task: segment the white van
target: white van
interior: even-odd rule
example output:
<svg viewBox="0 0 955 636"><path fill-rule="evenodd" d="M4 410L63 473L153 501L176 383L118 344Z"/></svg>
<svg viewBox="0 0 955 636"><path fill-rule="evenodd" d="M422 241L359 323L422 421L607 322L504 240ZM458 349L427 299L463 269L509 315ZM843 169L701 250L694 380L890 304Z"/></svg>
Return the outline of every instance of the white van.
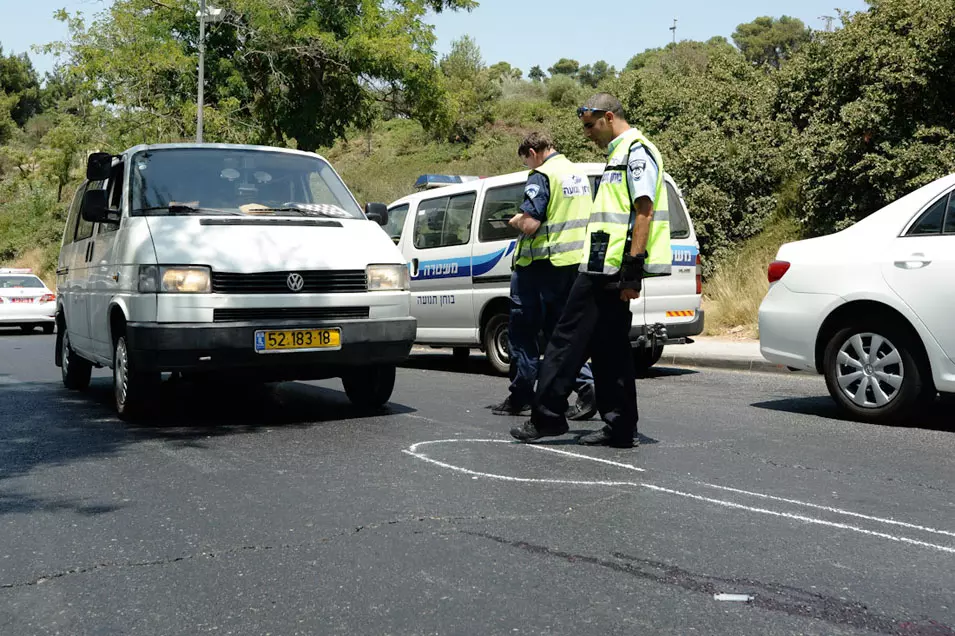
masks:
<svg viewBox="0 0 955 636"><path fill-rule="evenodd" d="M408 264L380 227L388 218L383 204L367 204L365 213L328 162L316 154L268 147L207 144L170 144L134 147L117 156L97 152L89 157L86 182L77 191L69 212L58 263L57 336L56 362L68 389L82 389L89 385L91 366L113 368L116 408L122 417L145 413L165 371L257 382L341 377L349 399L362 406L381 406L391 397L397 365L409 356L416 328L409 311Z"/></svg>
<svg viewBox="0 0 955 636"><path fill-rule="evenodd" d="M389 221L384 227L410 264L412 300L411 312L418 319L416 344L453 348L454 355L465 359L474 347L482 349L496 370L505 374L509 369L508 326L510 274L517 233L507 222L519 210L528 171L520 172L426 190L397 200L389 206ZM670 176L665 178L669 199L673 260L673 275L645 280L642 298L631 302L633 317L631 340L638 372L646 370L660 359L664 345L690 343L703 329L704 315L701 309L701 274L699 244L682 195ZM578 164L590 178L594 194L605 164Z"/></svg>

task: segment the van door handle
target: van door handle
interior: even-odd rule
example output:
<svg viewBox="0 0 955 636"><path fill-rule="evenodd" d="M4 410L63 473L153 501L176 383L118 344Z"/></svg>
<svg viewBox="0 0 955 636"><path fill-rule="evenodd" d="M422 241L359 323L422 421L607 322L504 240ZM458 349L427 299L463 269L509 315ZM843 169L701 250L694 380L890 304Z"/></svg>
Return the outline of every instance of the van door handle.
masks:
<svg viewBox="0 0 955 636"><path fill-rule="evenodd" d="M418 273L419 264L419 260L417 258L413 258L412 261L412 277L417 277Z"/></svg>

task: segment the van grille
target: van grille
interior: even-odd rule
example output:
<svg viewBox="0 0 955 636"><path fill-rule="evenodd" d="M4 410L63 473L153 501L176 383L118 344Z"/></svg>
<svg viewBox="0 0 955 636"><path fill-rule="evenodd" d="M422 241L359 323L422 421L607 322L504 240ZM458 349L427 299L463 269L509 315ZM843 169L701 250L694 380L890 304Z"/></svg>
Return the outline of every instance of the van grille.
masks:
<svg viewBox="0 0 955 636"><path fill-rule="evenodd" d="M313 308L309 307L297 308L236 308L214 309L213 322L234 322L268 320L334 320L365 319L369 318L369 307L359 307Z"/></svg>
<svg viewBox="0 0 955 636"><path fill-rule="evenodd" d="M367 291L366 271L362 270L327 270L323 271L303 271L295 272L287 271L245 274L212 271L212 292L219 294L280 294L303 293L352 293ZM296 292L291 291L288 285L288 276L293 273L300 274L304 282L302 289Z"/></svg>

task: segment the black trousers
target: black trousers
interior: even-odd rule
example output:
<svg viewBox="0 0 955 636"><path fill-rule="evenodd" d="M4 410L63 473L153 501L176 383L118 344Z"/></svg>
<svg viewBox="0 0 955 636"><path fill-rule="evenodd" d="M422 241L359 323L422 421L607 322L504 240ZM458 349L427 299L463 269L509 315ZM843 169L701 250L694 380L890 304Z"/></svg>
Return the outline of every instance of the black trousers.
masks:
<svg viewBox="0 0 955 636"><path fill-rule="evenodd" d="M591 359L595 385L597 407L612 436L621 439L632 439L637 429L638 414L634 367L629 339L632 317L628 302L620 300L620 290L606 288L613 280L605 276L582 274L576 278L563 312L549 342L540 367L532 420L537 425L552 428L564 425L569 396L575 387L578 372L585 361Z"/></svg>

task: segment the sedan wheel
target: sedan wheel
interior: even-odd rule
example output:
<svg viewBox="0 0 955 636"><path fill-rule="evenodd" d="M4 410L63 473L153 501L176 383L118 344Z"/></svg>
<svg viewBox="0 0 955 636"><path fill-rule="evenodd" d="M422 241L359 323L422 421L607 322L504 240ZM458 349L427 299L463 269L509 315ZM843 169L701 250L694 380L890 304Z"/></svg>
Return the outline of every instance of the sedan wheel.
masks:
<svg viewBox="0 0 955 636"><path fill-rule="evenodd" d="M841 408L854 419L879 423L902 422L929 396L934 397L934 390L920 351L905 332L891 324L870 324L865 326L844 328L836 333L829 342L824 357L824 372L829 392Z"/></svg>

